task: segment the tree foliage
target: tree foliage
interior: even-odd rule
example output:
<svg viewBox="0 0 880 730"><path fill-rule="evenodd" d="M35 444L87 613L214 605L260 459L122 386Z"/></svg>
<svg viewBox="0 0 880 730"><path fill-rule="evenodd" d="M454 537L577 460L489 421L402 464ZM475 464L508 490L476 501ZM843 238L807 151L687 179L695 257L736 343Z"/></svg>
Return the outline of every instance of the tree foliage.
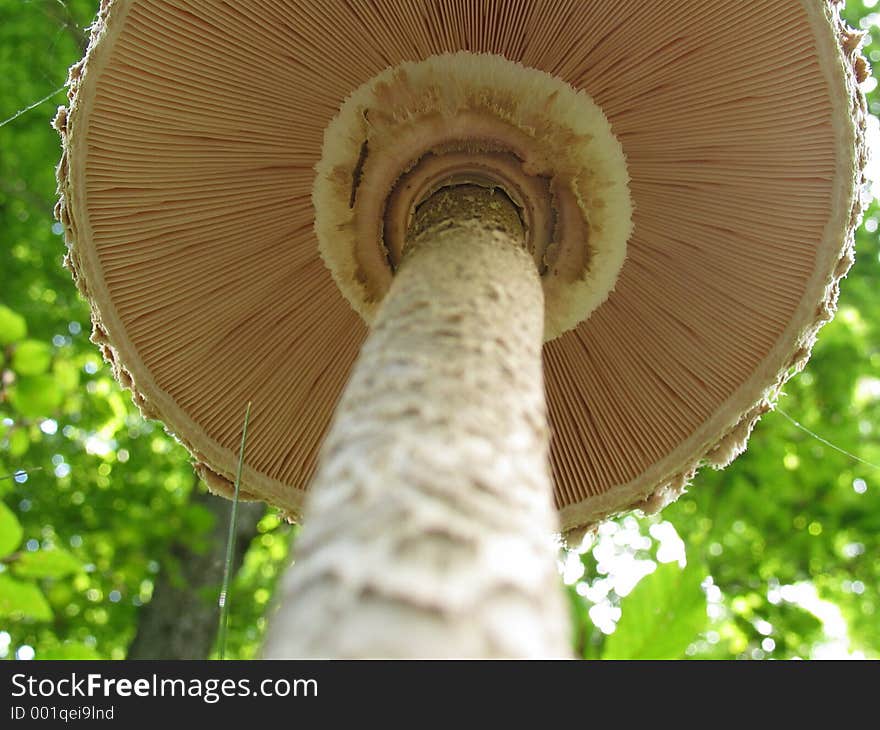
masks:
<svg viewBox="0 0 880 730"><path fill-rule="evenodd" d="M48 122L61 102L67 67L80 58L95 7L93 0L0 0L0 122L48 95L49 99L0 127L0 227L3 249L0 285L0 657L124 658L158 584L166 591L191 574L181 562L216 548L218 511L206 508L185 451L155 423L142 420L89 341L89 314L61 263L65 247L52 215L59 142ZM877 232L880 211L875 203L858 235L858 260L843 286L839 315L822 333L807 370L788 384L779 412L768 414L755 431L748 452L724 472L703 471L687 495L657 518L628 517L606 525L578 551L560 556L576 622L575 646L584 657L784 658L880 652L880 562L880 486L877 469L843 454L795 425L791 419L868 462L880 463L877 417L880 410L879 300L875 292L880 266ZM260 519L233 584L228 657L251 657L258 651L266 609L287 554L290 530L273 510ZM850 0L845 9L851 24L870 30L866 51L872 61L880 61L880 33L870 2ZM217 602L216 581L196 592L207 605ZM880 112L880 102L871 91L872 112Z"/></svg>

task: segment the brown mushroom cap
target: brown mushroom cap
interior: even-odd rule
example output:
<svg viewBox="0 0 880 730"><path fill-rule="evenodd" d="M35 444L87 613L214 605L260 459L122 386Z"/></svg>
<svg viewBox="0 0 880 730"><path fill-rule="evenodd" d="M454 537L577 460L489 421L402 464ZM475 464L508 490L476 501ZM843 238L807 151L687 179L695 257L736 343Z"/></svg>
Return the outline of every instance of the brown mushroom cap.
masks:
<svg viewBox="0 0 880 730"><path fill-rule="evenodd" d="M498 55L557 77L590 95L606 116L626 155L634 211L627 255L612 294L586 321L545 345L547 393L552 429L551 459L563 529L568 531L629 507L657 508L679 493L701 462L722 466L740 452L759 415L770 409L782 383L805 362L819 327L833 315L840 277L850 268L864 162L864 105L855 81L866 69L832 2L824 0L750 3L695 0L667 3L398 0L228 4L163 0L104 1L87 57L71 71L71 107L56 118L65 146L58 179L71 270L93 309L95 338L147 417L161 418L194 455L213 488L223 492L234 472L244 404L253 401L244 483L247 493L278 505L297 518L321 439L367 328L339 291L318 251L311 196L325 128L354 89L392 65L464 50Z"/></svg>

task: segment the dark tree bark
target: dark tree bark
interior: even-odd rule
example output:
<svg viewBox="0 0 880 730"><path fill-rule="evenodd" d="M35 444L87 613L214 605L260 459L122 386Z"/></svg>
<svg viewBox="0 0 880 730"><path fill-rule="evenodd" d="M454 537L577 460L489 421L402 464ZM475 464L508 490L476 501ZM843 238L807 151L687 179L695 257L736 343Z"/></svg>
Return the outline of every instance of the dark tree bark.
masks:
<svg viewBox="0 0 880 730"><path fill-rule="evenodd" d="M216 639L219 622L218 598L223 577L231 502L194 489L192 501L208 509L215 517L214 527L203 538L208 544L207 550L197 551L190 542L178 541L172 544L170 552L180 569L162 571L155 583L152 600L141 609L137 631L128 651L127 659L207 659ZM263 503L239 503L231 575L236 574L250 543L257 533L257 524L266 510Z"/></svg>

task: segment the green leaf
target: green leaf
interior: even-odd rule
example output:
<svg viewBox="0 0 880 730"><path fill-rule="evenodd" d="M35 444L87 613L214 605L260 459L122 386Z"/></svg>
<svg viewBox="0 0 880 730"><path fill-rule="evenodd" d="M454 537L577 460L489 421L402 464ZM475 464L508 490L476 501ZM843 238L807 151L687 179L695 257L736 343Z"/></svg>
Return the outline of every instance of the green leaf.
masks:
<svg viewBox="0 0 880 730"><path fill-rule="evenodd" d="M26 323L23 317L22 317L6 306L0 305L0 345L6 345L19 340L26 336L27 330Z"/></svg>
<svg viewBox="0 0 880 730"><path fill-rule="evenodd" d="M9 390L9 399L13 406L23 415L28 418L38 418L52 415L61 404L63 400L63 393L51 375L33 375L19 378Z"/></svg>
<svg viewBox="0 0 880 730"><path fill-rule="evenodd" d="M81 569L81 562L65 549L56 548L23 553L19 559L14 562L12 567L14 572L18 577L33 578L59 578L77 572Z"/></svg>
<svg viewBox="0 0 880 730"><path fill-rule="evenodd" d="M622 615L615 632L608 637L602 659L660 659L683 658L685 650L705 627L707 620L705 597L700 586L704 571L691 563L683 570L675 563L659 564L655 572L644 578L621 603Z"/></svg>
<svg viewBox="0 0 880 730"><path fill-rule="evenodd" d="M45 373L51 364L52 356L52 347L45 343L37 340L26 340L19 343L15 348L12 360L12 368L20 375L39 375Z"/></svg>
<svg viewBox="0 0 880 730"><path fill-rule="evenodd" d="M203 506L198 504L190 504L186 508L183 514L183 520L187 530L190 534L199 535L207 534L214 527L216 520L216 516L210 510Z"/></svg>
<svg viewBox="0 0 880 730"><path fill-rule="evenodd" d="M24 582L16 580L5 574L0 574L0 617L17 619L22 618L28 618L40 621L50 621L53 617L51 608L39 588L31 582Z"/></svg>
<svg viewBox="0 0 880 730"><path fill-rule="evenodd" d="M9 443L8 450L10 455L18 457L26 453L30 445L30 440L27 429L22 427L18 427L13 429L9 434Z"/></svg>
<svg viewBox="0 0 880 730"><path fill-rule="evenodd" d="M53 366L53 373L57 384L62 391L67 392L75 390L79 384L80 373L79 369L74 362L66 360L57 360Z"/></svg>
<svg viewBox="0 0 880 730"><path fill-rule="evenodd" d="M82 643L74 642L64 642L66 643L41 651L38 658L42 660L77 660L81 659L94 660L100 660L106 658L92 647Z"/></svg>
<svg viewBox="0 0 880 730"><path fill-rule="evenodd" d="M15 551L20 544L23 536L23 530L15 514L9 509L5 503L0 502L0 557L4 557Z"/></svg>

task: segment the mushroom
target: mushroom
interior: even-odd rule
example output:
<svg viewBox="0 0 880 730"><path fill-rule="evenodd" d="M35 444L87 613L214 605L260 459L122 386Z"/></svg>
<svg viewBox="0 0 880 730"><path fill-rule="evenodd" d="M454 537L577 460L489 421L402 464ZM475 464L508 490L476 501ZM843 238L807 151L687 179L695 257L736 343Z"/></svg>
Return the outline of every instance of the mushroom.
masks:
<svg viewBox="0 0 880 730"><path fill-rule="evenodd" d="M70 74L70 106L55 119L63 141L58 212L69 246L68 265L93 310L93 337L146 417L160 418L190 451L211 490L229 495L244 404L253 403L243 481L245 497L269 501L305 525L267 644L267 656L567 656L566 612L555 574L553 532L575 537L608 516L632 509L657 510L680 494L703 462L721 468L742 451L757 420L807 358L818 330L834 313L839 281L851 264L863 181L865 107L857 86L867 72L856 37L840 21L837 2L731 3L691 0L675 3L418 1L193 3L176 0L104 0L85 59Z"/></svg>

